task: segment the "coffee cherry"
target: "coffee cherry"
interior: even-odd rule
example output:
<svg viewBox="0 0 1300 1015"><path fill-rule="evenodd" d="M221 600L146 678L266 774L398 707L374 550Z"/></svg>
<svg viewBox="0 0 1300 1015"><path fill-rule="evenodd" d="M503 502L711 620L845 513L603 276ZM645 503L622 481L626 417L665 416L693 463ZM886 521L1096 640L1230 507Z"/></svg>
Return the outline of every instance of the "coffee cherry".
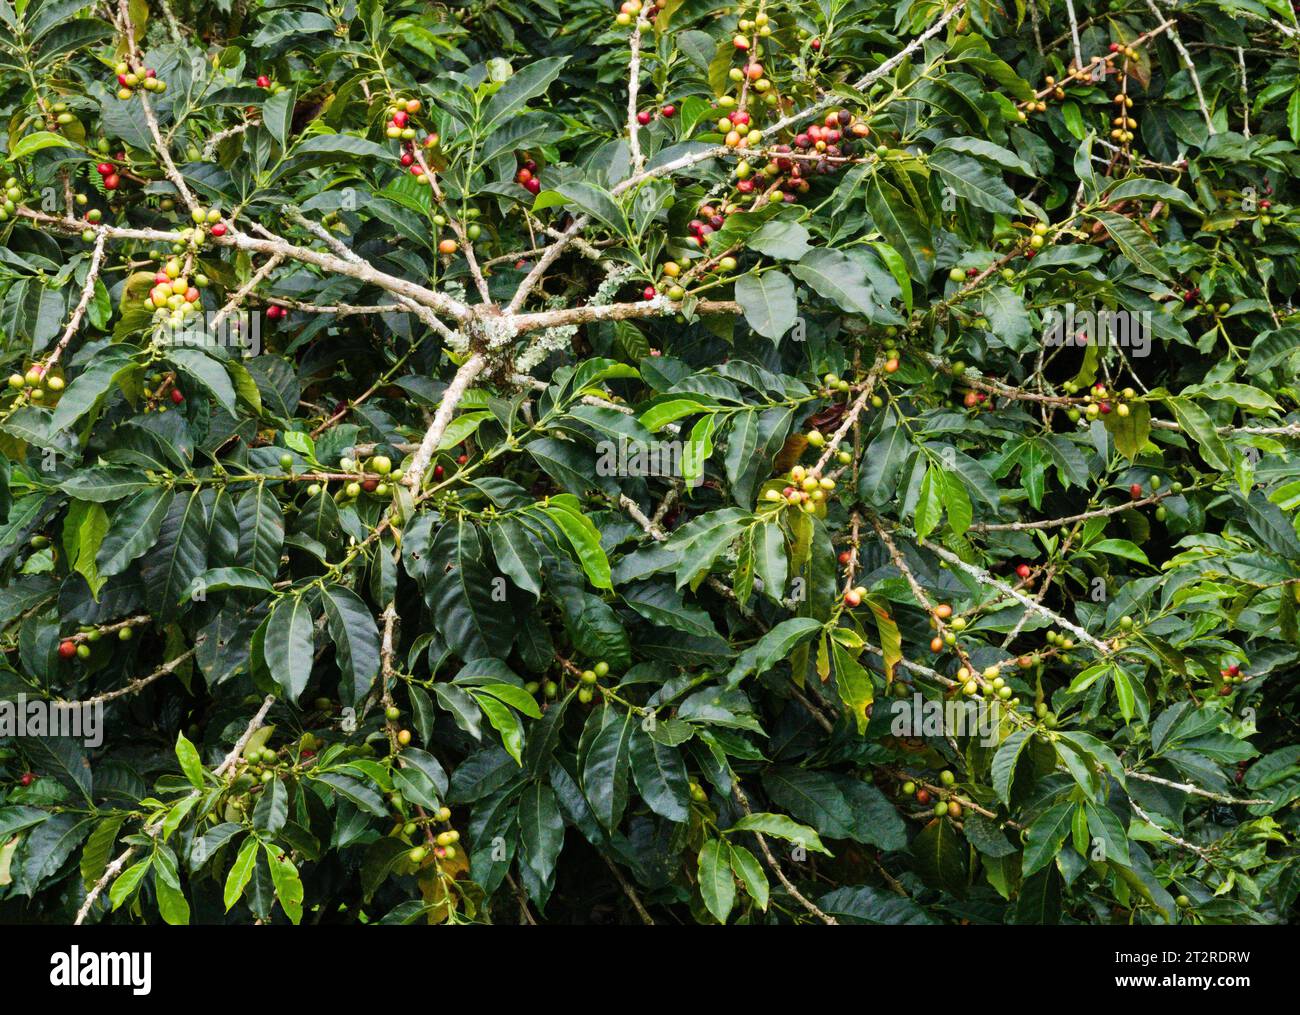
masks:
<svg viewBox="0 0 1300 1015"><path fill-rule="evenodd" d="M120 642L129 642L134 637L134 633L132 627L123 627L118 630L117 635Z"/></svg>
<svg viewBox="0 0 1300 1015"><path fill-rule="evenodd" d="M395 705L390 705L385 710L385 716L388 721L395 721L400 718L401 712Z"/></svg>
<svg viewBox="0 0 1300 1015"><path fill-rule="evenodd" d="M397 743L401 746L406 746L410 744L412 737L410 730L402 729L397 733L396 737Z"/></svg>
<svg viewBox="0 0 1300 1015"><path fill-rule="evenodd" d="M931 795L927 789L923 788L917 790L915 796L918 803L924 805L929 803L931 799Z"/></svg>
<svg viewBox="0 0 1300 1015"><path fill-rule="evenodd" d="M184 400L184 395L179 389L173 388L170 393L170 399L173 404L180 405Z"/></svg>
<svg viewBox="0 0 1300 1015"><path fill-rule="evenodd" d="M916 793L917 788L914 782L908 781L902 785L901 790L904 795L910 796Z"/></svg>
<svg viewBox="0 0 1300 1015"><path fill-rule="evenodd" d="M1028 579L1032 573L1031 567L1025 563L1021 563L1015 568L1015 572L1020 579Z"/></svg>
<svg viewBox="0 0 1300 1015"><path fill-rule="evenodd" d="M58 653L60 657L66 660L71 658L77 654L77 647L76 643L70 640L64 640L59 644Z"/></svg>
<svg viewBox="0 0 1300 1015"><path fill-rule="evenodd" d="M32 772L28 771L23 773L19 780L20 784L24 787L28 787L36 781L36 775Z"/></svg>
<svg viewBox="0 0 1300 1015"><path fill-rule="evenodd" d="M857 589L850 589L844 595L844 601L850 608L855 608L861 604L862 597Z"/></svg>
<svg viewBox="0 0 1300 1015"><path fill-rule="evenodd" d="M279 464L282 469L287 471L291 469L293 465L293 456L287 452L279 455Z"/></svg>
<svg viewBox="0 0 1300 1015"><path fill-rule="evenodd" d="M1140 483L1135 482L1130 485L1129 490L1130 494L1133 499L1140 499L1143 495L1143 489Z"/></svg>
<svg viewBox="0 0 1300 1015"><path fill-rule="evenodd" d="M457 242L452 239L448 238L440 241L438 245L438 249L439 253L446 255L454 254L458 248Z"/></svg>
<svg viewBox="0 0 1300 1015"><path fill-rule="evenodd" d="M940 782L946 786L952 786L956 780L953 772L946 769L940 772Z"/></svg>

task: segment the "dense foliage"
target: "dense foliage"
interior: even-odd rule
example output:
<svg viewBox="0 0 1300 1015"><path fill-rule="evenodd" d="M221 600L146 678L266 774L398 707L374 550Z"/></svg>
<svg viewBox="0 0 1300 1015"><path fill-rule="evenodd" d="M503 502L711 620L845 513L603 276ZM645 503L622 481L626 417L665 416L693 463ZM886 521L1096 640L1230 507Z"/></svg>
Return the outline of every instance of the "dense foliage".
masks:
<svg viewBox="0 0 1300 1015"><path fill-rule="evenodd" d="M696 0L421 2L0 0L0 109L5 117L0 259L0 566L0 920L58 922L1250 923L1286 921L1300 889L1298 717L1300 254L1300 20L1279 0L1065 1ZM99 735L39 736L41 717L102 718Z"/></svg>

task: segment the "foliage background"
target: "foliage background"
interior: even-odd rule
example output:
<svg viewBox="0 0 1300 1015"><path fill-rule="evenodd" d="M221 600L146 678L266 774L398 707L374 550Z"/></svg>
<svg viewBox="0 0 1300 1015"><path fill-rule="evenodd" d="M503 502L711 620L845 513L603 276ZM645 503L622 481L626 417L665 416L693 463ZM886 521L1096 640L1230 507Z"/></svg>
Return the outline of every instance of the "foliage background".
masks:
<svg viewBox="0 0 1300 1015"><path fill-rule="evenodd" d="M0 694L105 705L105 742L0 737L0 918L8 922L1268 922L1287 921L1297 895L1296 593L1300 586L1295 177L1300 163L1300 26L1289 3L960 3L770 2L761 58L777 106L731 80L742 9L685 0L623 25L600 3L0 3L0 98L12 204L0 226L0 334L16 383L0 400ZM751 171L827 110L845 109L872 132L811 166L797 200L755 202L717 125L728 94L752 112ZM141 300L172 256L208 311L259 316L259 354L166 344ZM1013 690L994 745L947 735L894 736L890 700L992 695L995 676ZM1151 315L1152 352L1046 344L1045 314L1068 304ZM685 442L686 476L611 476L598 469L600 440ZM837 488L813 511L765 500L793 465L823 462ZM393 99L419 98L416 170L408 174L386 129ZM687 240L702 203L738 206L702 251ZM113 65L125 60L168 84L120 99ZM1132 137L1114 136L1115 94L1131 96ZM846 463L806 439L815 427L841 437ZM685 265L683 300L668 301L667 259ZM219 209L221 222L187 235L191 207ZM611 668L585 703L580 674L601 660ZM535 197L515 177L530 159L541 184ZM374 455L391 458L401 480L371 472ZM33 363L63 385L24 384ZM120 187L95 170L111 156Z"/></svg>

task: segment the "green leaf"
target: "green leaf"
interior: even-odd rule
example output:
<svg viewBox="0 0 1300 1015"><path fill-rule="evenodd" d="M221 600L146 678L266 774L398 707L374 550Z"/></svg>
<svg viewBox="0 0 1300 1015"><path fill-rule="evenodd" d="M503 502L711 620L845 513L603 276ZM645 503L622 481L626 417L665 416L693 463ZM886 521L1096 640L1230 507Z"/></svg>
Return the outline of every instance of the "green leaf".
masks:
<svg viewBox="0 0 1300 1015"><path fill-rule="evenodd" d="M930 822L915 838L909 847L917 873L927 885L944 890L962 899L965 895L967 884L967 849L950 821L939 818Z"/></svg>
<svg viewBox="0 0 1300 1015"><path fill-rule="evenodd" d="M794 324L798 314L794 285L788 276L779 271L767 271L761 274L748 274L740 277L735 284L735 299L740 303L746 320L757 333L777 343Z"/></svg>
<svg viewBox="0 0 1300 1015"><path fill-rule="evenodd" d="M673 822L684 822L688 819L690 802L688 775L682 755L676 748L668 746L649 736L638 725L632 732L629 756L631 772L638 791L646 804L653 812Z"/></svg>
<svg viewBox="0 0 1300 1015"><path fill-rule="evenodd" d="M259 840L250 834L244 841L228 874L225 883L223 897L226 912L228 912L242 896L251 878L258 854Z"/></svg>
<svg viewBox="0 0 1300 1015"><path fill-rule="evenodd" d="M484 111L482 122L485 135L494 126L517 114L530 100L542 94L558 76L569 58L563 56L547 58L535 61L513 74L490 99Z"/></svg>
<svg viewBox="0 0 1300 1015"><path fill-rule="evenodd" d="M1219 470L1227 470L1231 468L1231 460L1227 449L1209 416L1190 399L1170 396L1164 400L1173 412L1180 427L1198 443L1202 455L1208 464Z"/></svg>
<svg viewBox="0 0 1300 1015"><path fill-rule="evenodd" d="M1056 804L1043 813L1029 825L1026 836L1022 870L1022 876L1027 878L1051 863L1056 857L1070 832L1075 803L1067 799Z"/></svg>
<svg viewBox="0 0 1300 1015"><path fill-rule="evenodd" d="M925 539L937 528L942 517L943 505L942 496L946 489L943 474L938 471L934 465L928 465L921 482L914 514L914 527L919 539Z"/></svg>
<svg viewBox="0 0 1300 1015"><path fill-rule="evenodd" d="M310 606L305 595L292 595L279 601L271 610L263 646L264 659L271 676L289 700L297 702L308 683L313 667L314 639L314 626Z"/></svg>
<svg viewBox="0 0 1300 1015"><path fill-rule="evenodd" d="M869 709L874 698L874 685L871 676L838 641L831 639L831 647L836 685L840 697L849 715L853 717L859 735L865 734L869 720Z"/></svg>
<svg viewBox="0 0 1300 1015"><path fill-rule="evenodd" d="M521 724L513 712L498 700L486 694L470 693L479 705L489 722L500 734L504 748L517 764L522 765L523 732Z"/></svg>
<svg viewBox="0 0 1300 1015"><path fill-rule="evenodd" d="M822 629L822 623L812 618L796 617L782 621L765 634L758 642L740 654L725 680L728 687L735 687L747 676L752 673L762 675L779 661L788 657L795 647Z"/></svg>
<svg viewBox="0 0 1300 1015"><path fill-rule="evenodd" d="M177 758L183 772L190 783L197 789L202 789L205 784L205 773L203 764L196 748L183 734L179 732L175 749Z"/></svg>
<svg viewBox="0 0 1300 1015"><path fill-rule="evenodd" d="M160 619L168 620L177 615L183 594L189 591L195 578L206 569L208 535L207 524L200 491L195 490L187 495L178 495L170 501L167 512L160 525L156 541L144 556L140 566L140 572L150 610Z"/></svg>
<svg viewBox="0 0 1300 1015"><path fill-rule="evenodd" d="M999 799L1005 804L1010 803L1010 792L1020 754L1028 744L1033 734L1030 730L1018 730L1002 742L994 756L991 766L992 785Z"/></svg>
<svg viewBox="0 0 1300 1015"><path fill-rule="evenodd" d="M697 877L702 898L707 909L719 923L725 923L735 903L735 882L731 865L730 846L722 839L708 839L700 850L697 860Z"/></svg>
<svg viewBox="0 0 1300 1015"><path fill-rule="evenodd" d="M554 791L548 784L532 783L524 789L519 798L518 817L520 836L520 858L532 871L538 881L545 884L552 880L564 838L564 824Z"/></svg>
<svg viewBox="0 0 1300 1015"><path fill-rule="evenodd" d="M27 157L39 151L52 147L76 148L75 144L64 136L47 131L36 131L22 137L10 148L6 161L13 162Z"/></svg>
<svg viewBox="0 0 1300 1015"><path fill-rule="evenodd" d="M810 233L801 223L784 219L775 219L766 222L748 238L747 245L752 249L766 256L781 260L798 260L812 248L809 243Z"/></svg>
<svg viewBox="0 0 1300 1015"><path fill-rule="evenodd" d="M1164 254L1145 232L1131 220L1112 212L1101 211L1093 215L1104 227L1123 255L1141 272L1163 279L1171 278Z"/></svg>
<svg viewBox="0 0 1300 1015"><path fill-rule="evenodd" d="M609 562L600 543L600 533L587 516L560 503L553 501L543 509L545 514L557 524L574 550L576 555L593 587L612 590Z"/></svg>
<svg viewBox="0 0 1300 1015"><path fill-rule="evenodd" d="M770 895L768 879L758 859L747 848L733 843L729 843L731 870L745 887L746 892L762 912L767 910Z"/></svg>
<svg viewBox="0 0 1300 1015"><path fill-rule="evenodd" d="M756 832L777 837L816 852L830 856L834 856L822 843L816 831L806 825L801 824L784 815L771 813L752 813L744 817L730 828L726 830L727 834L738 832Z"/></svg>
<svg viewBox="0 0 1300 1015"><path fill-rule="evenodd" d="M955 151L936 146L929 158L930 167L937 171L944 182L960 197L979 208L989 211L1009 215L1019 215L1019 205L1014 193L994 170L978 160L961 154Z"/></svg>
<svg viewBox="0 0 1300 1015"><path fill-rule="evenodd" d="M264 842L263 847L268 861L276 895L284 911L292 923L296 925L301 921L304 896L304 889L296 868L286 852L273 844Z"/></svg>
<svg viewBox="0 0 1300 1015"><path fill-rule="evenodd" d="M378 674L380 665L380 639L375 619L370 609L354 592L341 586L333 585L325 588L321 601L329 635L337 650L336 659L343 678L340 684L341 697L346 705L355 705L361 702L369 692Z"/></svg>
<svg viewBox="0 0 1300 1015"><path fill-rule="evenodd" d="M627 803L627 779L630 766L630 745L632 737L633 721L630 713L620 718L611 718L595 736L587 753L583 771L582 785L585 796L597 818L608 831L618 825Z"/></svg>

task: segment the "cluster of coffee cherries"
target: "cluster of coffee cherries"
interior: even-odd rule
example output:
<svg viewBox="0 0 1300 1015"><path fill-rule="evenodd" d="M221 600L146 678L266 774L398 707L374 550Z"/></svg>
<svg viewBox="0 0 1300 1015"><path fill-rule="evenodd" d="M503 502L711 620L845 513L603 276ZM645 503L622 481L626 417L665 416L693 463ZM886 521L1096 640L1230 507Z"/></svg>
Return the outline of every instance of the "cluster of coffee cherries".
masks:
<svg viewBox="0 0 1300 1015"><path fill-rule="evenodd" d="M818 429L813 429L805 435L809 446L815 449L820 449L827 446L828 440ZM847 465L851 463L852 455L849 451L841 449L838 441L832 441L829 445L831 449L836 455L837 462L842 465Z"/></svg>
<svg viewBox="0 0 1300 1015"><path fill-rule="evenodd" d="M1133 117L1128 109L1124 107L1112 120L1112 128L1109 135L1112 139L1121 143L1127 143L1133 140L1135 136L1133 132L1138 126L1138 121ZM1116 99L1128 99L1127 96L1119 95Z"/></svg>
<svg viewBox="0 0 1300 1015"><path fill-rule="evenodd" d="M412 119L422 109L422 102L418 98L403 99L399 97L393 100L387 111L389 119L385 127L386 136L390 139L401 141L400 164L412 174L418 183L424 184L428 182L424 166L417 159L415 153L415 144L418 134ZM440 139L436 132L430 132L425 134L421 143L423 148L430 149L435 147Z"/></svg>
<svg viewBox="0 0 1300 1015"><path fill-rule="evenodd" d="M699 207L698 216L690 221L688 225L689 234L685 241L686 246L693 249L704 249L707 245L709 236L724 226L727 215L740 210L737 205L725 206L721 208L706 202Z"/></svg>
<svg viewBox="0 0 1300 1015"><path fill-rule="evenodd" d="M1059 649L1058 659L1063 663L1069 663L1073 660L1067 653L1076 647L1074 639L1063 633L1053 630L1048 630L1044 637L1049 646Z"/></svg>
<svg viewBox="0 0 1300 1015"><path fill-rule="evenodd" d="M58 395L65 388L65 382L62 376L47 370L43 364L32 362L24 373L12 373L8 379L8 384L11 389L22 391L30 401L38 403L45 401L48 395Z"/></svg>
<svg viewBox="0 0 1300 1015"><path fill-rule="evenodd" d="M930 647L932 652L939 653L946 647L955 646L958 640L958 633L966 628L967 624L963 617L953 617L953 610L950 604L942 603L936 605L931 613L929 620L930 627L938 632L931 640Z"/></svg>
<svg viewBox="0 0 1300 1015"><path fill-rule="evenodd" d="M836 487L835 481L828 476L823 476L816 467L807 468L802 465L794 465L787 476L788 484L781 490L769 488L764 495L764 499L771 503L784 502L788 507L797 508L810 513L827 500Z"/></svg>
<svg viewBox="0 0 1300 1015"><path fill-rule="evenodd" d="M1110 132L1110 137L1121 144L1127 144L1133 140L1135 136L1133 132L1139 124L1130 112L1134 102L1131 96L1121 92L1114 97L1113 101L1117 108L1116 114L1112 119L1112 128Z"/></svg>
<svg viewBox="0 0 1300 1015"><path fill-rule="evenodd" d="M1020 699L1015 697L1014 690L1001 674L1001 668L997 665L990 665L983 670L981 676L988 685L992 696L1013 706L1020 704ZM965 665L957 670L955 678L963 693L968 696L982 696L983 691L973 672ZM1023 657L1024 669L1033 664L1030 657Z"/></svg>
<svg viewBox="0 0 1300 1015"><path fill-rule="evenodd" d="M1162 304L1162 311L1171 312L1177 309L1180 302L1185 309L1195 308L1201 313L1218 317L1229 313L1233 305L1227 301L1216 305L1204 297L1197 281L1182 289L1180 295L1151 294L1152 300ZM1261 224L1268 225L1273 219L1260 215ZM1264 207L1266 202L1260 201L1260 208Z"/></svg>
<svg viewBox="0 0 1300 1015"><path fill-rule="evenodd" d="M661 283L668 298L675 301L683 299L686 293L678 280L681 276L682 268L676 261L666 261L660 267L662 278ZM694 270L708 277L719 278L733 273L738 267L737 259L729 254L718 258L707 260L698 265ZM647 288L644 294L647 299L652 298L657 292L652 286Z"/></svg>
<svg viewBox="0 0 1300 1015"><path fill-rule="evenodd" d="M125 101L130 99L134 96L136 88L142 88L147 91L161 93L165 91L167 86L165 82L157 77L156 71L151 68L142 69L137 68L133 69L127 62L119 62L115 68L116 78L119 89L117 93L118 99Z"/></svg>
<svg viewBox="0 0 1300 1015"><path fill-rule="evenodd" d="M811 189L810 176L840 173L858 151L859 139L865 139L870 133L870 127L846 109L828 111L823 124L814 124L794 136L790 143L774 145L769 151L769 161L758 171L775 189L772 199L792 203ZM888 151L887 146L880 146L878 153ZM751 135L748 143L752 146L756 144Z"/></svg>
<svg viewBox="0 0 1300 1015"><path fill-rule="evenodd" d="M1230 661L1220 668L1220 676L1224 682L1219 693L1224 696L1230 694L1232 689L1231 685L1245 683L1251 678L1247 675L1242 673L1240 665L1234 661Z"/></svg>
<svg viewBox="0 0 1300 1015"><path fill-rule="evenodd" d="M222 215L219 209L196 207L192 212L192 219L196 226L206 226L213 237L223 237L228 230L226 225L222 220Z"/></svg>
<svg viewBox="0 0 1300 1015"><path fill-rule="evenodd" d="M637 120L640 125L645 126L649 125L655 117L655 110L642 110L637 113ZM675 105L669 104L663 104L657 112L668 120L676 115L676 109Z"/></svg>
<svg viewBox="0 0 1300 1015"><path fill-rule="evenodd" d="M143 409L147 413L168 411L169 405L180 406L185 401L183 392L175 385L175 374L154 371L147 375L146 379L150 389L145 392L147 398Z"/></svg>
<svg viewBox="0 0 1300 1015"><path fill-rule="evenodd" d="M962 397L962 403L966 409L985 411L991 411L995 406L994 401L984 392L971 389L967 389Z"/></svg>
<svg viewBox="0 0 1300 1015"><path fill-rule="evenodd" d="M715 125L718 132L724 136L724 144L731 148L738 148L743 143L748 147L754 147L760 144L762 139L762 133L752 126L752 118L748 112L741 110L736 110L728 113L717 120Z"/></svg>
<svg viewBox="0 0 1300 1015"><path fill-rule="evenodd" d="M0 202L0 222L6 221L16 212L18 204L22 201L24 194L19 180L12 176L5 179L3 198Z"/></svg>
<svg viewBox="0 0 1300 1015"><path fill-rule="evenodd" d="M963 812L962 805L954 798L937 800L933 806L933 813L939 817L947 816L956 819L961 818ZM914 781L908 780L901 785L903 796L914 797L917 803L923 806L929 806L933 798L931 792L924 786L918 787ZM939 781L942 786L949 787L955 785L956 779L954 773L946 769L939 772Z"/></svg>
<svg viewBox="0 0 1300 1015"><path fill-rule="evenodd" d="M439 808L423 822L407 820L403 824L401 833L409 839L418 833L422 823L436 822L448 826L434 836L432 852L437 859L453 859L457 854L457 845L460 841L460 833L449 824L452 815L450 809L444 806ZM417 865L422 863L430 854L430 849L424 845L418 845L409 850L407 857L410 862ZM399 794L393 794L391 801L396 807L405 805Z"/></svg>
<svg viewBox="0 0 1300 1015"><path fill-rule="evenodd" d="M578 701L583 704L590 704L594 698L594 694L600 680L608 675L610 671L609 664L603 660L599 660L590 668L582 670L579 676L580 685L577 694Z"/></svg>
<svg viewBox="0 0 1300 1015"><path fill-rule="evenodd" d="M621 3L619 11L615 16L615 24L621 27L630 27L639 16L648 21L652 20L657 16L658 10L657 6L653 3L645 5L639 0L625 0Z"/></svg>
<svg viewBox="0 0 1300 1015"><path fill-rule="evenodd" d="M1130 402L1137 397L1137 392L1130 386L1117 391L1109 389L1103 382L1097 382L1085 394L1085 407L1081 414L1077 408L1068 409L1067 416L1073 422L1078 422L1085 416L1088 422L1113 413L1122 418L1127 417L1131 414ZM1070 394L1078 393L1079 386L1071 380L1063 383L1063 390Z"/></svg>
<svg viewBox="0 0 1300 1015"><path fill-rule="evenodd" d="M58 654L61 659L68 660L74 657L83 660L88 659L92 653L91 645L100 641L104 633L95 626L83 625L78 628L78 635L74 638L66 638L61 641L58 648ZM117 640L124 643L133 640L134 632L130 625L117 629Z"/></svg>
<svg viewBox="0 0 1300 1015"><path fill-rule="evenodd" d="M201 288L206 287L208 281L205 276L196 276L192 283L184 274L181 262L176 257L168 260L160 271L155 274L154 282L144 302L155 318L176 325L183 324L186 318L200 310Z"/></svg>
<svg viewBox="0 0 1300 1015"><path fill-rule="evenodd" d="M286 86L274 81L271 77L264 73L256 77L256 85L261 88L267 90L273 95L279 94L286 90Z"/></svg>
<svg viewBox="0 0 1300 1015"><path fill-rule="evenodd" d="M105 190L114 191L120 187L121 183L121 177L116 166L112 162L104 161L96 164L96 170L100 176Z"/></svg>
<svg viewBox="0 0 1300 1015"><path fill-rule="evenodd" d="M522 163L516 173L515 181L531 194L536 195L541 191L541 184L538 174L539 170L536 161L531 158L526 158Z"/></svg>
<svg viewBox="0 0 1300 1015"><path fill-rule="evenodd" d="M396 99L388 109L389 121L386 127L386 135L389 139L405 141L412 144L417 136L417 132L412 124L411 118L421 110L421 103L419 99L412 98L408 100Z"/></svg>
<svg viewBox="0 0 1300 1015"><path fill-rule="evenodd" d="M335 502L354 501L361 497L363 492L380 499L390 497L392 490L391 484L401 481L403 474L402 469L393 470L391 461L386 455L376 455L363 464L348 456L339 459L339 470L345 473L356 473L358 478L346 481L334 494ZM319 496L325 488L320 484L312 482L306 491L310 497ZM280 460L281 467L287 469L292 466L292 457L284 453Z"/></svg>

